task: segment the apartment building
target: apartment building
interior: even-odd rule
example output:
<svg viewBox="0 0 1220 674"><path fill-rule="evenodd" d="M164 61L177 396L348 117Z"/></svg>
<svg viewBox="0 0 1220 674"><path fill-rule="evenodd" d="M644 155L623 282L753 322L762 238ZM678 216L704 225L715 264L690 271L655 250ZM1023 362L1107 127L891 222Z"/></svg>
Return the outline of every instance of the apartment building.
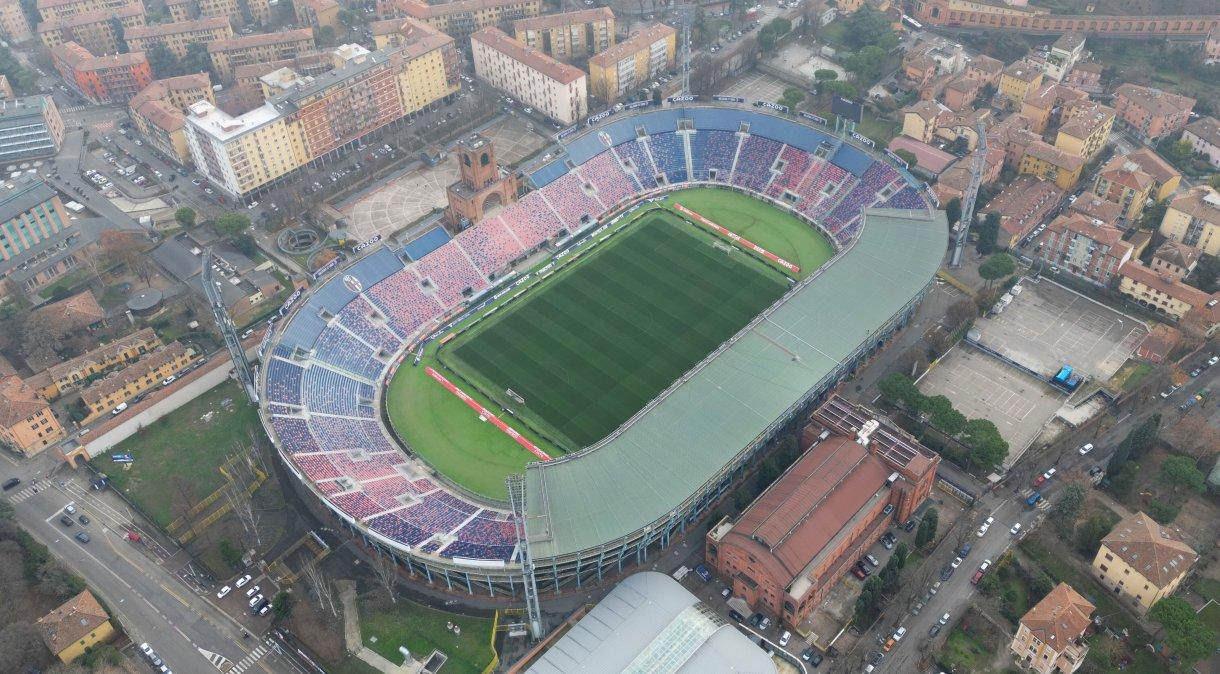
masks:
<svg viewBox="0 0 1220 674"><path fill-rule="evenodd" d="M1079 33L1064 33L1050 47L1049 52L1044 60L1044 71L1047 77L1058 82L1063 80L1084 54L1085 36Z"/></svg>
<svg viewBox="0 0 1220 674"><path fill-rule="evenodd" d="M635 90L646 87L657 76L673 68L676 50L676 29L664 24L657 23L644 27L625 40L590 58L588 63L589 69L589 93L604 103L612 103Z"/></svg>
<svg viewBox="0 0 1220 674"><path fill-rule="evenodd" d="M1205 335L1210 336L1215 333L1220 321L1220 293L1209 295L1203 291L1183 283L1172 272L1152 270L1135 259L1122 266L1119 290L1138 304L1177 321L1183 321L1190 317Z"/></svg>
<svg viewBox="0 0 1220 674"><path fill-rule="evenodd" d="M979 54L965 59L965 67L962 73L967 77L978 80L984 85L989 84L997 86L1005 67L1002 61L983 54Z"/></svg>
<svg viewBox="0 0 1220 674"><path fill-rule="evenodd" d="M178 22L188 21L204 17L225 17L233 19L240 19L241 23L267 24L271 17L271 8L268 0L166 0L166 5L171 21Z"/></svg>
<svg viewBox="0 0 1220 674"><path fill-rule="evenodd" d="M973 110L959 113L945 105L932 100L924 100L913 103L903 109L903 120L902 135L930 144L937 139L952 142L959 138L965 138L968 150L973 150L978 140L977 124L982 121L985 125L990 122L991 114L990 109Z"/></svg>
<svg viewBox="0 0 1220 674"><path fill-rule="evenodd" d="M1087 162L1091 161L1105 149L1115 117L1114 111L1107 106L1084 99L1063 105L1060 116L1062 123L1057 132L1055 143L1055 147L1081 157Z"/></svg>
<svg viewBox="0 0 1220 674"><path fill-rule="evenodd" d="M186 142L185 126L186 110L194 103L201 100L216 104L210 78L206 72L157 80L141 91L128 102L129 113L138 131L145 140L165 157L181 165L190 164L190 152Z"/></svg>
<svg viewBox="0 0 1220 674"><path fill-rule="evenodd" d="M1155 180L1141 169L1140 165L1121 154L1116 154L1102 167L1096 178L1093 190L1096 194L1122 206L1122 218L1128 223L1134 222L1143 211L1146 201L1151 196Z"/></svg>
<svg viewBox="0 0 1220 674"><path fill-rule="evenodd" d="M46 380L37 393L50 401L77 387L86 384L100 375L117 367L125 366L161 346L162 342L150 326L91 350L81 355L54 365L46 370Z"/></svg>
<svg viewBox="0 0 1220 674"><path fill-rule="evenodd" d="M561 62L512 38L498 28L484 28L470 36L476 76L541 113L565 125L571 125L583 119L587 112L587 79L585 73L579 69Z"/></svg>
<svg viewBox="0 0 1220 674"><path fill-rule="evenodd" d="M439 4L428 4L420 0L392 0L391 4L396 12L425 23L456 38L465 38L484 28L507 24L517 20L539 16L542 8L541 0L461 0Z"/></svg>
<svg viewBox="0 0 1220 674"><path fill-rule="evenodd" d="M279 69L263 75L264 90L272 94L263 105L236 118L203 101L190 106L185 134L193 163L209 179L236 198L246 199L276 183L297 169L330 154L345 151L370 133L447 101L460 91L460 60L452 38L424 24L407 20L410 24L395 47L370 52L357 45L345 45L332 53L335 69L307 78Z"/></svg>
<svg viewBox="0 0 1220 674"><path fill-rule="evenodd" d="M1198 248L1208 255L1220 255L1220 193L1206 185L1199 185L1171 201L1159 228L1160 233L1167 238Z"/></svg>
<svg viewBox="0 0 1220 674"><path fill-rule="evenodd" d="M90 12L104 11L113 12L134 5L142 5L142 0L37 0L36 7L43 21L48 21Z"/></svg>
<svg viewBox="0 0 1220 674"><path fill-rule="evenodd" d="M1191 145L1192 152L1201 155L1216 169L1220 169L1220 121L1210 116L1205 116L1186 126L1183 132L1182 139Z"/></svg>
<svg viewBox="0 0 1220 674"><path fill-rule="evenodd" d="M1000 217L1000 231L997 243L1002 247L1014 247L1023 239L1031 235L1035 228L1058 204L1063 197L1064 192L1054 182L1030 175L1020 175L1005 187L980 213L984 216L995 211Z"/></svg>
<svg viewBox="0 0 1220 674"><path fill-rule="evenodd" d="M68 87L82 97L96 104L125 103L152 81L151 69L143 51L105 56L95 56L75 42L69 42L52 49L51 54L54 65Z"/></svg>
<svg viewBox="0 0 1220 674"><path fill-rule="evenodd" d="M1114 108L1121 125L1146 142L1155 142L1184 128L1190 119L1190 113L1196 101L1192 98L1163 91L1159 89L1124 83L1115 91Z"/></svg>
<svg viewBox="0 0 1220 674"><path fill-rule="evenodd" d="M233 80L235 68L245 65L293 58L300 54L313 49L315 45L312 27L273 33L234 37L214 42L207 46L216 76L225 82Z"/></svg>
<svg viewBox="0 0 1220 674"><path fill-rule="evenodd" d="M293 6L298 23L316 28L327 26L337 29L341 26L338 16L341 6L334 0L293 0Z"/></svg>
<svg viewBox="0 0 1220 674"><path fill-rule="evenodd" d="M28 456L33 456L64 437L64 431L51 409L50 404L18 376L10 375L0 379L0 442L12 450Z"/></svg>
<svg viewBox="0 0 1220 674"><path fill-rule="evenodd" d="M0 162L8 162L53 156L57 154L63 142L65 131L63 121L53 98L48 95L36 95L16 99L0 100Z"/></svg>
<svg viewBox="0 0 1220 674"><path fill-rule="evenodd" d="M131 5L113 10L98 10L40 22L37 31L42 42L48 49L56 47L67 42L76 42L95 54L113 54L121 51L123 33L145 25L145 8L138 0Z"/></svg>
<svg viewBox="0 0 1220 674"><path fill-rule="evenodd" d="M0 0L0 36L12 43L23 43L32 38L33 32L29 20L21 7L20 0Z"/></svg>
<svg viewBox="0 0 1220 674"><path fill-rule="evenodd" d="M192 350L178 342L172 342L145 355L127 367L113 372L85 388L81 393L81 399L89 413L80 423L86 424L110 412L120 404L143 392L158 386L168 377L177 373L189 364L194 355Z"/></svg>
<svg viewBox="0 0 1220 674"><path fill-rule="evenodd" d="M268 90L266 86L267 80L275 73L289 73L293 83L303 77L315 77L331 70L334 66L331 52L318 50L302 53L295 58L247 65L236 68L234 72L234 83L237 88L261 91L262 100L265 101L284 90L286 84L277 84ZM281 81L277 76L272 82Z"/></svg>
<svg viewBox="0 0 1220 674"><path fill-rule="evenodd" d="M513 22L513 34L516 39L531 48L563 61L586 58L613 46L615 42L615 17L610 7L598 7L589 9L545 15Z"/></svg>
<svg viewBox="0 0 1220 674"><path fill-rule="evenodd" d="M1087 93L1072 88L1066 85L1053 82L1046 82L1029 93L1020 103L1020 114L1028 120L1030 130L1040 134L1063 119L1062 111L1068 104L1085 104L1089 102Z"/></svg>
<svg viewBox="0 0 1220 674"><path fill-rule="evenodd" d="M1023 100L1043 85L1044 71L1035 64L1022 59L1014 62L1004 69L1000 77L997 95L1003 105L1010 109L1018 109Z"/></svg>
<svg viewBox="0 0 1220 674"><path fill-rule="evenodd" d="M195 43L210 44L231 38L234 34L227 17L209 17L194 20L137 27L126 31L126 42L132 51L147 51L157 44L161 44L178 58L186 57L188 44Z"/></svg>
<svg viewBox="0 0 1220 674"><path fill-rule="evenodd" d="M23 183L16 183L14 189L0 193L0 260L7 261L19 258L35 248L41 243L54 237L69 224L69 219L57 192L41 180L30 180Z"/></svg>
<svg viewBox="0 0 1220 674"><path fill-rule="evenodd" d="M1103 94L1104 90L1101 80L1104 69L1102 64L1095 62L1085 62L1076 64L1063 80L1065 84L1093 95Z"/></svg>
<svg viewBox="0 0 1220 674"><path fill-rule="evenodd" d="M1077 213L1069 213L1058 217L1051 221L1041 239L1042 245L1035 255L1050 266L1057 267L1061 271L1104 287L1110 285L1118 275L1120 267L1133 258L1132 245L1122 239L1122 231L1101 221L1093 220Z"/></svg>
<svg viewBox="0 0 1220 674"><path fill-rule="evenodd" d="M1171 240L1166 240L1155 250L1151 258L1151 270L1159 274L1168 274L1176 281L1180 281L1186 278L1194 269L1200 258L1200 252L1196 249Z"/></svg>
<svg viewBox="0 0 1220 674"><path fill-rule="evenodd" d="M1037 604L1021 617L1016 635L1010 645L1010 649L1022 667L1030 669L1038 674L1071 674L1082 667L1090 647L1084 640L1085 634L1091 624L1091 616L1096 607L1085 599L1069 585L1061 582Z"/></svg>
<svg viewBox="0 0 1220 674"><path fill-rule="evenodd" d="M1144 147L1126 155L1127 159L1139 166L1141 170L1154 178L1153 186L1150 195L1155 201L1162 201L1173 195L1180 185L1181 175L1175 168L1159 156L1154 150Z"/></svg>
<svg viewBox="0 0 1220 674"><path fill-rule="evenodd" d="M1094 573L1105 587L1131 602L1135 607L1144 612L1162 598L1172 594L1198 559L1198 554L1189 546L1178 539L1179 533L1162 526L1145 513L1137 512L1118 523L1103 539L1092 565Z"/></svg>
<svg viewBox="0 0 1220 674"><path fill-rule="evenodd" d="M117 634L108 614L90 591L86 589L38 620L37 625L46 646L61 662L71 662L93 648L109 641Z"/></svg>

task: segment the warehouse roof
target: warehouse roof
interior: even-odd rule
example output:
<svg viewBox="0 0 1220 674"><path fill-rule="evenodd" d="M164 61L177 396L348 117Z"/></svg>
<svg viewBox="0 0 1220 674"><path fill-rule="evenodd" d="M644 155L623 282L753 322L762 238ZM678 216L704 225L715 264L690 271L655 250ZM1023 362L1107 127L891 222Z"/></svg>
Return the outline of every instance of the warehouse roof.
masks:
<svg viewBox="0 0 1220 674"><path fill-rule="evenodd" d="M808 279L763 321L759 322L617 436L601 444L546 463L531 464L526 471L526 527L535 559L563 556L625 537L665 518L747 448L767 434L769 426L810 391L824 385L861 344L920 294L938 268L947 242L947 226L942 212L932 216L920 212L874 209L866 212L865 224L856 242Z"/></svg>

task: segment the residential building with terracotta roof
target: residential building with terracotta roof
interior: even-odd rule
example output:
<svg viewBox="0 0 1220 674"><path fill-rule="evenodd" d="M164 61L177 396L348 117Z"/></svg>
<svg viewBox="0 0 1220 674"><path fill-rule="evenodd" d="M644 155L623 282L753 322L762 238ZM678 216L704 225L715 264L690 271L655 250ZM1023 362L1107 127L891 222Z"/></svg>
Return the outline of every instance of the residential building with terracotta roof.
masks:
<svg viewBox="0 0 1220 674"><path fill-rule="evenodd" d="M147 51L157 44L162 45L180 59L186 56L188 44L197 43L208 44L234 36L228 17L207 17L188 21L158 24L133 28L125 32L126 42L131 50Z"/></svg>
<svg viewBox="0 0 1220 674"><path fill-rule="evenodd" d="M32 38L32 30L29 20L21 6L20 0L0 0L0 35L11 43L22 43Z"/></svg>
<svg viewBox="0 0 1220 674"><path fill-rule="evenodd" d="M146 11L141 1L137 0L133 4L113 10L97 10L40 22L36 29L43 44L49 49L68 42L76 42L94 54L117 54L122 46L121 38L126 31L144 26Z"/></svg>
<svg viewBox="0 0 1220 674"><path fill-rule="evenodd" d="M1002 61L983 54L967 57L963 72L966 76L980 81L984 84L997 85L1004 69L1004 65Z"/></svg>
<svg viewBox="0 0 1220 674"><path fill-rule="evenodd" d="M1018 173L1037 176L1052 181L1062 190L1069 191L1073 189L1081 177L1085 163L1084 158L1047 144L1036 133L1025 131L1012 135L1012 155L1017 157L1015 165Z"/></svg>
<svg viewBox="0 0 1220 674"><path fill-rule="evenodd" d="M1204 64L1211 65L1220 62L1220 31L1212 29L1206 37L1201 49Z"/></svg>
<svg viewBox="0 0 1220 674"><path fill-rule="evenodd" d="M1121 125L1132 132L1139 138L1146 141L1157 141L1184 128L1188 122L1190 113L1197 99L1164 91L1159 89L1124 83L1115 91L1114 108Z"/></svg>
<svg viewBox="0 0 1220 674"><path fill-rule="evenodd" d="M1103 539L1092 565L1093 572L1107 589L1119 595L1141 610L1147 612L1159 599L1172 595L1200 556L1188 545L1180 540L1180 533L1163 526L1143 512L1137 512L1118 523Z"/></svg>
<svg viewBox="0 0 1220 674"><path fill-rule="evenodd" d="M1148 334L1138 347L1135 353L1136 357L1154 364L1158 364L1164 362L1181 342L1183 337L1182 332L1176 328L1162 323L1154 323L1151 327Z"/></svg>
<svg viewBox="0 0 1220 674"><path fill-rule="evenodd" d="M889 525L908 519L930 494L940 457L873 411L834 396L815 412L802 437L805 452L734 521L727 517L711 527L705 539L705 560L732 589L733 593L756 610L778 617L783 625L798 629L857 559Z"/></svg>
<svg viewBox="0 0 1220 674"><path fill-rule="evenodd" d="M610 7L596 7L569 12L563 12L513 21L513 36L527 46L563 61L589 57L614 45L615 41L615 17Z"/></svg>
<svg viewBox="0 0 1220 674"><path fill-rule="evenodd" d="M205 72L156 80L132 98L128 105L129 113L137 129L149 144L167 158L181 165L189 165L191 160L185 133L186 110L195 102L202 100L215 104L215 99L209 75Z"/></svg>
<svg viewBox="0 0 1220 674"><path fill-rule="evenodd" d="M459 0L447 3L429 4L420 0L389 0L383 4L401 14L424 22L439 30L459 39L467 37L481 29L507 24L517 20L540 16L542 6L541 0ZM392 13L384 10L379 14L386 15Z"/></svg>
<svg viewBox="0 0 1220 674"><path fill-rule="evenodd" d="M982 216L995 211L1000 215L1000 228L998 242L1001 247L1013 248L1023 239L1030 235L1034 229L1056 206L1063 197L1064 192L1052 182L1035 176L1021 175L1005 186L1001 193L991 200L981 212Z"/></svg>
<svg viewBox="0 0 1220 674"><path fill-rule="evenodd" d="M315 43L312 27L265 34L255 34L224 39L208 44L208 51L216 76L223 81L230 81L237 67L249 64L293 58L302 53L314 49Z"/></svg>
<svg viewBox="0 0 1220 674"><path fill-rule="evenodd" d="M973 108L973 104L981 91L983 83L979 80L962 75L949 76L943 87L940 88L939 95L941 101L949 108L960 113L969 113Z"/></svg>
<svg viewBox="0 0 1220 674"><path fill-rule="evenodd" d="M338 17L341 7L336 0L293 0L293 6L298 23L316 28L327 26L337 30L341 25Z"/></svg>
<svg viewBox="0 0 1220 674"><path fill-rule="evenodd" d="M106 642L115 636L116 630L110 621L110 617L90 591L86 589L36 622L47 648L63 662L71 662L93 647Z"/></svg>
<svg viewBox="0 0 1220 674"><path fill-rule="evenodd" d="M144 53L139 51L105 56L95 56L75 42L68 42L52 49L51 54L54 65L68 87L85 99L95 104L124 103L152 81L151 69Z"/></svg>
<svg viewBox="0 0 1220 674"><path fill-rule="evenodd" d="M37 0L36 5L39 14L44 21L68 17L89 12L104 11L116 11L137 4L142 4L140 0Z"/></svg>
<svg viewBox="0 0 1220 674"><path fill-rule="evenodd" d="M1068 211L1080 214L1091 219L1096 220L1112 225L1116 225L1122 216L1123 207L1117 203L1103 198L1091 191L1085 191L1078 195L1077 199L1068 205Z"/></svg>
<svg viewBox="0 0 1220 674"><path fill-rule="evenodd" d="M1010 109L1019 109L1022 101L1029 95L1043 85L1044 71L1036 64L1031 63L1023 58L1011 64L1002 71L999 83L997 97L1002 105Z"/></svg>
<svg viewBox="0 0 1220 674"><path fill-rule="evenodd" d="M1084 158L1086 162L1093 160L1105 149L1115 117L1113 109L1101 104L1083 99L1064 104L1060 117L1062 122L1056 134L1055 146L1061 149Z"/></svg>
<svg viewBox="0 0 1220 674"><path fill-rule="evenodd" d="M614 102L635 90L647 87L652 79L674 67L676 52L676 30L668 25L657 23L642 28L623 41L589 59L589 90L591 95L606 103Z"/></svg>
<svg viewBox="0 0 1220 674"><path fill-rule="evenodd" d="M1047 128L1059 123L1064 118L1062 112L1069 103L1083 104L1088 102L1088 95L1084 92L1056 82L1045 82L1026 96L1020 103L1020 114L1029 120L1029 129L1041 135Z"/></svg>
<svg viewBox="0 0 1220 674"><path fill-rule="evenodd" d="M542 114L565 125L572 125L587 115L587 79L585 73L578 68L563 63L514 39L497 28L489 27L472 34L470 38L475 72L477 77Z"/></svg>
<svg viewBox="0 0 1220 674"><path fill-rule="evenodd" d="M1149 196L1156 201L1162 201L1173 195L1180 185L1181 174L1151 148L1144 147L1125 155L1127 160L1139 166L1142 171L1153 178L1153 187Z"/></svg>
<svg viewBox="0 0 1220 674"><path fill-rule="evenodd" d="M1084 62L1078 64L1068 73L1062 83L1093 95L1098 95L1105 91L1100 80L1105 66L1096 62Z"/></svg>
<svg viewBox="0 0 1220 674"><path fill-rule="evenodd" d="M1048 226L1041 238L1041 245L1034 255L1049 265L1056 266L1062 271L1101 286L1109 286L1117 277L1120 267L1132 258L1132 247L1122 238L1122 231L1100 221L1092 220L1076 212L1056 217Z"/></svg>
<svg viewBox="0 0 1220 674"><path fill-rule="evenodd" d="M39 394L48 399L54 399L75 388L82 385L113 368L127 364L162 345L161 341L152 328L145 328L93 349L81 355L54 365L46 370L47 377L46 384L39 390Z"/></svg>
<svg viewBox="0 0 1220 674"><path fill-rule="evenodd" d="M58 336L66 335L95 326L105 320L105 312L97 301L91 290L85 290L66 298L34 309L33 314L40 319L45 319L59 331Z"/></svg>
<svg viewBox="0 0 1220 674"><path fill-rule="evenodd" d="M956 112L944 104L931 100L920 100L902 109L903 119L902 135L930 144L937 138L950 142L954 141L958 138L966 138L968 150L973 150L978 140L977 123L981 121L986 127L991 121L990 109L971 110L964 113Z"/></svg>
<svg viewBox="0 0 1220 674"><path fill-rule="evenodd" d="M1220 293L1210 294L1179 281L1173 273L1155 271L1132 259L1120 269L1119 291L1141 305L1186 325L1188 321L1204 335L1210 337L1220 328Z"/></svg>
<svg viewBox="0 0 1220 674"><path fill-rule="evenodd" d="M114 371L82 390L80 398L90 413L79 423L84 425L108 413L120 404L143 392L160 385L162 381L186 367L194 356L194 351L178 342L173 342L147 353L133 363L122 369Z"/></svg>
<svg viewBox="0 0 1220 674"><path fill-rule="evenodd" d="M1208 163L1215 168L1220 169L1220 121L1213 117L1205 116L1186 126L1181 139L1191 144L1192 152L1202 155Z"/></svg>
<svg viewBox="0 0 1220 674"><path fill-rule="evenodd" d="M1210 255L1220 255L1220 193L1207 185L1198 185L1183 194L1179 195L1170 202L1159 229L1160 233L1171 240L1178 241L1197 248Z"/></svg>
<svg viewBox="0 0 1220 674"><path fill-rule="evenodd" d="M970 185L972 176L971 167L972 156L967 156L958 159L937 177L937 181L932 188L941 204L953 198L963 198ZM1003 169L1004 161L1004 152L1002 148L996 147L989 147L987 152L982 179L982 185L990 185L999 180Z"/></svg>
<svg viewBox="0 0 1220 674"><path fill-rule="evenodd" d="M1200 258L1200 250L1172 240L1165 240L1154 252L1150 260L1152 270L1160 274L1169 274L1176 280L1181 281L1192 273Z"/></svg>
<svg viewBox="0 0 1220 674"><path fill-rule="evenodd" d="M1070 586L1061 582L1037 604L1021 617L1016 635L1010 645L1010 649L1022 667L1030 669L1038 674L1071 674L1079 669L1084 662L1090 647L1083 639L1091 623L1091 617L1096 608Z"/></svg>
<svg viewBox="0 0 1220 674"><path fill-rule="evenodd" d="M237 20L241 23L250 23L267 24L271 17L271 9L268 0L166 0L166 6L172 21L177 22L193 20L203 17L226 17Z"/></svg>
<svg viewBox="0 0 1220 674"><path fill-rule="evenodd" d="M35 455L64 437L65 433L49 404L34 388L15 375L10 375L0 379L0 442L12 450L28 456Z"/></svg>
<svg viewBox="0 0 1220 674"><path fill-rule="evenodd" d="M1128 160L1126 156L1120 153L1115 155L1099 170L1094 183L1093 192L1120 205L1122 209L1122 218L1128 223L1134 223L1143 211L1146 202L1152 193L1155 182L1153 178L1142 170L1139 164Z"/></svg>
<svg viewBox="0 0 1220 674"><path fill-rule="evenodd" d="M1061 82L1075 66L1084 54L1085 36L1079 33L1064 33L1050 47L1048 55L1044 60L1044 71L1048 78Z"/></svg>

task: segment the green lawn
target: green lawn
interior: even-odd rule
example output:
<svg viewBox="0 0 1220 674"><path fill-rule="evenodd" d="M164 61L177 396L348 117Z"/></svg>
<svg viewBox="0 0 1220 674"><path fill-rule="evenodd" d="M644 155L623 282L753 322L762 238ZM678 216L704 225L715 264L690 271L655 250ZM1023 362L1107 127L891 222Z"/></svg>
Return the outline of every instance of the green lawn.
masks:
<svg viewBox="0 0 1220 674"><path fill-rule="evenodd" d="M531 417L569 449L590 445L607 435L788 289L788 281L779 273L725 243L662 210L645 214L637 226L593 250L584 260L561 271L558 277L457 339L441 353L441 359L504 406ZM524 405L504 393L509 388L523 398Z"/></svg>
<svg viewBox="0 0 1220 674"><path fill-rule="evenodd" d="M973 672L982 671L982 666L988 664L993 655L985 646L958 628L950 632L938 657L938 661L951 671L964 672Z"/></svg>
<svg viewBox="0 0 1220 674"><path fill-rule="evenodd" d="M1208 604L1199 614L1202 621L1212 630L1217 633L1220 633L1220 604L1214 603Z"/></svg>
<svg viewBox="0 0 1220 674"><path fill-rule="evenodd" d="M673 193L666 199L666 203L677 203L692 210L801 268L799 277L803 278L817 269L833 255L833 249L828 240L798 218L764 202L729 190L698 188Z"/></svg>
<svg viewBox="0 0 1220 674"><path fill-rule="evenodd" d="M1220 603L1220 581L1211 578L1203 577L1199 577L1195 582L1192 587L1195 592L1206 598L1215 600Z"/></svg>
<svg viewBox="0 0 1220 674"><path fill-rule="evenodd" d="M240 442L248 446L250 429L262 433L257 413L237 384L226 381L124 441L110 452L93 459L95 467L109 476L114 486L134 501L163 528L178 516L184 490L195 503L222 486L223 478L218 469L228 455L234 452L234 442ZM111 454L129 454L136 460L126 467L111 460ZM227 407L221 404L226 398L231 402Z"/></svg>
<svg viewBox="0 0 1220 674"><path fill-rule="evenodd" d="M405 645L417 660L424 660L435 650L441 650L449 659L441 669L444 674L481 674L494 657L491 642L492 619L457 615L426 607L400 598L397 603L388 607L362 603L360 611L361 634L365 645L397 665L403 663L403 657L398 648ZM448 621L460 626L461 634L457 636L447 628Z"/></svg>

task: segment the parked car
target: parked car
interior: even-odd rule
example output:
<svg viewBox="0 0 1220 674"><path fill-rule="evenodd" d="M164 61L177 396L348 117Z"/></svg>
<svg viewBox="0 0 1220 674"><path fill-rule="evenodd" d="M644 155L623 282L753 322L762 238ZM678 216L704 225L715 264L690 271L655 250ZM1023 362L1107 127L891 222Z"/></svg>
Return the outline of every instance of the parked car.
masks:
<svg viewBox="0 0 1220 674"><path fill-rule="evenodd" d="M245 596L249 598L259 593L260 587L261 586L255 585L246 590Z"/></svg>
<svg viewBox="0 0 1220 674"><path fill-rule="evenodd" d="M73 520L67 515L62 515L59 520L63 526L68 527L73 526Z"/></svg>
<svg viewBox="0 0 1220 674"><path fill-rule="evenodd" d="M1019 534L1022 527L1022 523L1015 523L1010 530L1010 534L1015 535Z"/></svg>
<svg viewBox="0 0 1220 674"><path fill-rule="evenodd" d="M915 519L911 518L903 525L903 529L908 532L912 531L915 527L917 523Z"/></svg>
<svg viewBox="0 0 1220 674"><path fill-rule="evenodd" d="M791 634L789 630L784 630L780 637L779 642L780 647L786 647L791 639Z"/></svg>
<svg viewBox="0 0 1220 674"><path fill-rule="evenodd" d="M724 588L721 592L721 594L722 598L727 599L731 596L731 589L729 588Z"/></svg>
<svg viewBox="0 0 1220 674"><path fill-rule="evenodd" d="M1092 451L1094 447L1093 443L1086 443L1080 447L1078 451L1080 455L1085 455Z"/></svg>
<svg viewBox="0 0 1220 674"><path fill-rule="evenodd" d="M91 540L89 535L85 531L80 531L74 536L78 541L82 543L87 543Z"/></svg>
<svg viewBox="0 0 1220 674"><path fill-rule="evenodd" d="M239 589L251 581L252 577L249 573L240 578L235 582L235 586Z"/></svg>
<svg viewBox="0 0 1220 674"><path fill-rule="evenodd" d="M929 637L935 637L941 632L942 628L941 624L934 624L929 631Z"/></svg>
<svg viewBox="0 0 1220 674"><path fill-rule="evenodd" d="M950 617L950 613L946 612L942 616L939 620L939 625L946 625L949 621Z"/></svg>
<svg viewBox="0 0 1220 674"><path fill-rule="evenodd" d="M232 586L225 585L218 591L216 595L217 599L222 599L228 595L232 590Z"/></svg>
<svg viewBox="0 0 1220 674"><path fill-rule="evenodd" d="M91 520L86 514L82 513L77 517L78 522L82 525L88 525Z"/></svg>

